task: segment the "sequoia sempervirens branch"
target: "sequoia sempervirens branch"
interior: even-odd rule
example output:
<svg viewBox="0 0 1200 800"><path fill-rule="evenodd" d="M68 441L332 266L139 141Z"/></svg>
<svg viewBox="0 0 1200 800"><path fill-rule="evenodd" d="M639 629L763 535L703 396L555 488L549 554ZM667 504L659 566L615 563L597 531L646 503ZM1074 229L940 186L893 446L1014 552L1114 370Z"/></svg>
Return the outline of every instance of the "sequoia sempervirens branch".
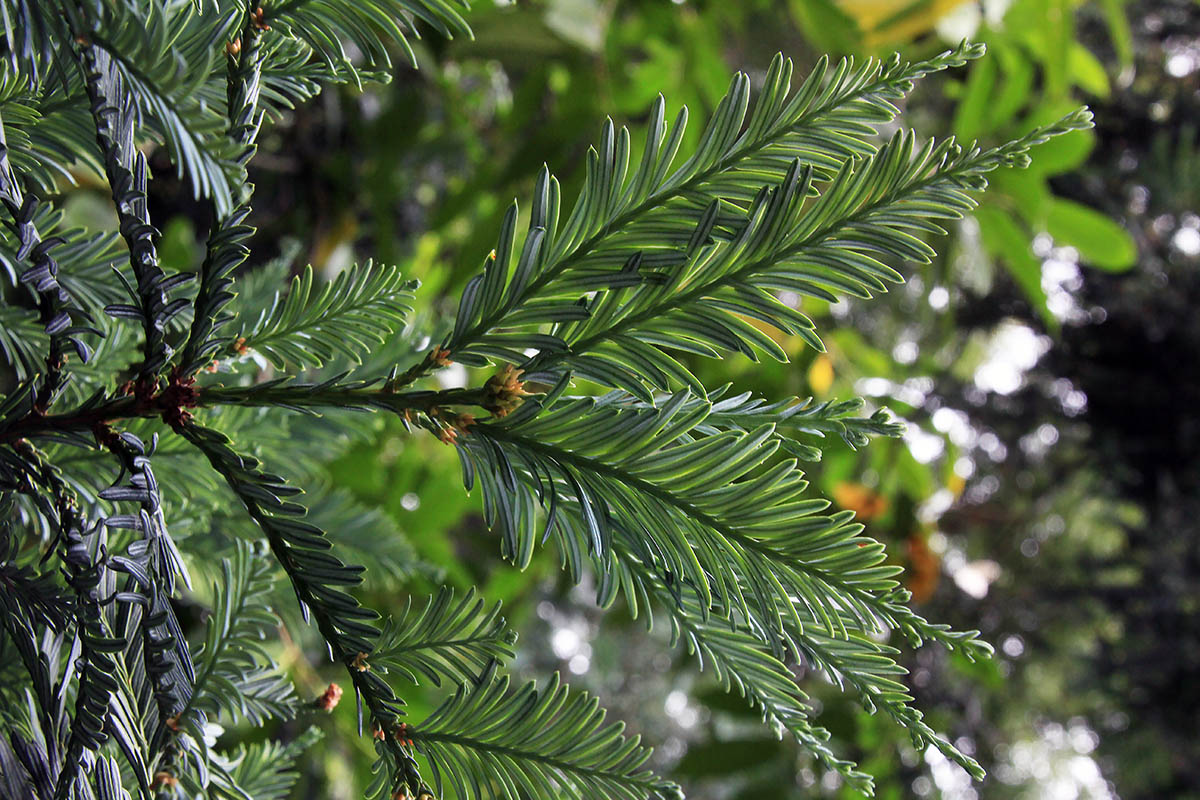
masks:
<svg viewBox="0 0 1200 800"><path fill-rule="evenodd" d="M16 3L15 31L31 31L10 56L46 67L8 93L31 114L6 114L0 129L0 219L21 269L8 268L19 329L0 337L0 362L23 356L0 398L0 576L42 573L16 559L57 558L55 596L70 602L71 668L59 682L40 615L0 596L37 704L0 746L7 795L117 797L124 789L250 793L265 778L284 786L300 745L248 742L237 756L205 734L210 720L256 726L336 705L338 685L303 705L266 646L282 617L275 578L285 574L301 616L325 644L375 751L369 799L487 796L678 800L679 788L644 768L651 751L605 719L596 699L560 685L514 687L498 670L516 654L499 611L442 591L421 610L382 618L359 589L368 570L405 578L422 551L408 548L388 507L332 484L309 496L269 465L303 456L283 436L317 458L346 411L383 412L450 445L506 560L524 570L540 547L553 546L575 585L590 575L602 608L624 597L634 617L658 605L691 652L854 789L871 781L827 747L790 665L802 660L909 730L916 750L931 745L978 776L979 766L921 721L884 631L940 642L970 658L987 654L975 631L955 632L915 614L881 543L812 492L799 463L823 452L792 437L839 435L853 448L901 431L884 416L852 417L861 400L811 406L707 387L691 370L699 358L789 356L770 329L822 348L815 323L782 297L870 297L904 278L898 265L929 262L940 223L970 214L989 171L1022 164L1039 141L1091 125L1084 110L999 148L960 147L904 132L882 142L914 80L983 55L967 43L922 63L822 61L794 88L792 61L777 55L755 95L745 74L736 75L695 145L685 139L686 110L668 125L662 97L651 111L640 160L631 149L643 136L607 122L573 203L546 166L537 175L524 234L514 202L480 271L464 285L450 333L425 352L417 281L370 259L327 276L310 264L280 287L280 271L246 282L255 191L246 169L266 125L328 86L381 78L418 18L443 35L470 34L456 0L245 0L225 3ZM148 139L214 211L202 263L172 275L152 222ZM118 231L68 231L53 202L35 208L28 169L66 173L85 160L107 178ZM193 651L171 600L189 562L220 557L227 512L241 510L259 535L238 537L215 585L203 648ZM448 696L426 718L410 722L403 684L450 684ZM85 362L89 314L115 334L87 370L65 368L70 348ZM181 462L187 492L161 492L152 459L183 453L202 457ZM479 371L466 387L426 391L428 376L453 364ZM181 510L193 535L174 545L166 522ZM65 441L97 453L39 452L44 440ZM39 534L13 556L6 555L13 532ZM92 273L127 257L129 261L104 285ZM570 397L572 379L611 391ZM53 72L75 81L68 93L38 76ZM43 27L44 5L63 18Z"/></svg>
<svg viewBox="0 0 1200 800"><path fill-rule="evenodd" d="M0 429L0 443L10 443L24 438L64 432L83 432L123 419L160 417L175 429L191 420L191 409L231 405L281 408L315 413L317 409L328 408L388 411L399 414L418 412L428 414L450 406L486 406L494 393L487 388L432 391L395 392L377 382L341 384L333 383L311 384L277 382L245 387L202 387L194 385L194 379L173 376L164 384L142 382L126 384L113 396L98 403L59 414L45 415L35 409Z"/></svg>

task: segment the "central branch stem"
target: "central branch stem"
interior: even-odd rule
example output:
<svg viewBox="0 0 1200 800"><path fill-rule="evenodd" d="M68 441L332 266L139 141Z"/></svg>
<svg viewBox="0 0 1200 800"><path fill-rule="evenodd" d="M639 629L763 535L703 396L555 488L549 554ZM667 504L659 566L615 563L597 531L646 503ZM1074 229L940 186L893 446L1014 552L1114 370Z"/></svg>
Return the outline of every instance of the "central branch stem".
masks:
<svg viewBox="0 0 1200 800"><path fill-rule="evenodd" d="M427 412L435 408L452 405L479 405L485 398L485 390L464 388L438 391L391 392L384 388L356 386L290 384L241 387L217 387L195 388L194 407L214 407L231 405L291 408L348 408L402 412L406 410ZM98 426L124 419L156 417L176 409L169 400L168 389L148 397L125 395L112 398L93 406L55 415L44 415L33 410L0 431L0 444L8 444L24 438L73 431L89 431Z"/></svg>

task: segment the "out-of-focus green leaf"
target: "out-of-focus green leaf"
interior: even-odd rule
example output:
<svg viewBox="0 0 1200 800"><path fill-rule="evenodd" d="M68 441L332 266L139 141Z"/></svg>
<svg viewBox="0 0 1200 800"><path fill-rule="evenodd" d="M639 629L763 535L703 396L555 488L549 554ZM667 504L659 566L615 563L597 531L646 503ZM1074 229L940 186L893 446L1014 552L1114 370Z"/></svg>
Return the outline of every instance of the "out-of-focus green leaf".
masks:
<svg viewBox="0 0 1200 800"><path fill-rule="evenodd" d="M1100 4L1102 9L1112 43L1122 69L1126 69L1133 65L1133 51L1132 34L1125 6L1125 0L1101 0Z"/></svg>
<svg viewBox="0 0 1200 800"><path fill-rule="evenodd" d="M1052 196L1044 177L1027 172L1019 173L1011 171L1007 173L998 174L993 181L993 202L999 202L1012 208L1031 224L1041 219L1046 205ZM1006 196L1002 201L999 197L1000 193Z"/></svg>
<svg viewBox="0 0 1200 800"><path fill-rule="evenodd" d="M993 59L985 59L973 66L963 94L958 103L954 119L953 129L956 136L963 141L977 140L988 128L989 117L995 96L998 71L997 61Z"/></svg>
<svg viewBox="0 0 1200 800"><path fill-rule="evenodd" d="M1068 0L1018 0L1005 17L1006 27L1018 34L1026 45L1037 55L1043 70L1043 90L1046 97L1052 101L1064 101L1069 97L1071 82L1069 54L1075 39L1073 3Z"/></svg>
<svg viewBox="0 0 1200 800"><path fill-rule="evenodd" d="M971 678L975 682L992 690L999 690L1004 684L1004 673L999 661L977 660L973 662L957 654L950 654L948 658L951 667L956 671Z"/></svg>
<svg viewBox="0 0 1200 800"><path fill-rule="evenodd" d="M1091 51L1078 42L1074 42L1071 46L1068 59L1073 82L1086 92L1101 98L1109 97L1111 89L1106 71L1100 62Z"/></svg>
<svg viewBox="0 0 1200 800"><path fill-rule="evenodd" d="M834 350L845 356L847 360L855 365L866 374L891 377L894 369L894 363L886 353L873 347L856 330L845 328L833 331L829 338Z"/></svg>
<svg viewBox="0 0 1200 800"><path fill-rule="evenodd" d="M1048 206L1045 222L1047 231L1059 242L1076 248L1080 254L1081 261L1090 266L1110 271L1123 271L1132 267L1136 261L1137 249L1132 237L1118 224L1100 212L1078 203L1055 197Z"/></svg>
<svg viewBox="0 0 1200 800"><path fill-rule="evenodd" d="M1012 46L1006 40L1002 40L995 45L989 46L989 52L998 64L1002 75L999 86L991 98L988 113L988 119L993 129L997 129L1011 122L1029 101L1033 87L1035 74L1034 65L1028 57L1020 48Z"/></svg>
<svg viewBox="0 0 1200 800"><path fill-rule="evenodd" d="M610 5L596 0L550 0L545 18L547 26L567 40L591 52L599 51L604 43L610 12Z"/></svg>
<svg viewBox="0 0 1200 800"><path fill-rule="evenodd" d="M696 777L721 775L750 769L767 763L779 757L781 749L780 740L765 738L755 738L730 741L719 741L691 747L675 769L678 774Z"/></svg>
<svg viewBox="0 0 1200 800"><path fill-rule="evenodd" d="M792 16L796 23L813 41L816 46L831 53L847 53L857 50L861 42L861 33L855 20L840 9L830 0L790 0L789 4Z"/></svg>
<svg viewBox="0 0 1200 800"><path fill-rule="evenodd" d="M189 219L180 216L171 219L163 228L163 233L158 245L161 261L179 270L190 270L203 258L203 249L196 243L194 227Z"/></svg>
<svg viewBox="0 0 1200 800"><path fill-rule="evenodd" d="M992 206L984 206L977 209L975 216L980 226L980 232L985 247L989 254L1002 262L1023 292L1048 325L1056 328L1056 320L1047 308L1047 298L1041 283L1041 262L1032 252L1029 233L1021 228L1011 216Z"/></svg>

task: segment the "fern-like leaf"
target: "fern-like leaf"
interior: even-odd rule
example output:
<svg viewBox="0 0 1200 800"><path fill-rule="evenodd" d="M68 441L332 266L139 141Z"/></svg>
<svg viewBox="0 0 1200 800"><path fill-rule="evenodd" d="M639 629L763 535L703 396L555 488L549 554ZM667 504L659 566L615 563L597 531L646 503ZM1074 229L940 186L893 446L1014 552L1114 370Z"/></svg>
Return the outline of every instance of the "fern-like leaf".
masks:
<svg viewBox="0 0 1200 800"><path fill-rule="evenodd" d="M561 399L536 414L536 401L499 423L476 426L460 448L483 486L486 517L502 533L505 555L520 565L527 565L538 537L534 509L538 504L547 509L546 536L555 535L570 574L577 580L589 560L601 574L601 603L611 602L620 586L612 580L612 538L619 536L667 581L682 581L699 593L703 609L719 604L746 616L752 607L763 620L788 619L803 628L788 598L798 595L829 631L842 631L841 609L852 612L866 628L876 628L877 615L887 612L880 598L894 588L897 568L884 564L883 546L863 536L849 513L823 514L828 502L804 496L807 484L794 459L775 463L769 461L781 446L775 423L766 420L749 429L732 428L707 434L699 427L711 413L711 405L680 392L658 409L622 407L614 397ZM555 514L566 498L578 505L578 517ZM766 631L777 648L782 646L777 625Z"/></svg>
<svg viewBox="0 0 1200 800"><path fill-rule="evenodd" d="M506 628L498 603L490 608L471 590L456 602L453 590L444 586L436 595L429 598L420 610L415 609L410 596L403 613L386 622L370 660L373 667L398 673L415 684L423 677L439 687L444 678L465 682L476 680L491 661L506 661L512 658L516 633Z"/></svg>
<svg viewBox="0 0 1200 800"><path fill-rule="evenodd" d="M525 325L588 315L567 308L586 291L640 284L639 269L658 271L681 265L711 236L725 240L735 237L761 187L782 182L795 159L809 165L818 180L835 176L845 161L871 155L876 150L875 131L899 114L894 103L911 89L913 81L931 72L959 66L983 53L982 45L964 45L925 61L905 65L896 57L884 63L871 58L858 67L848 58L831 67L824 58L794 92L790 88L792 61L776 56L753 112L748 115L750 84L744 73L736 76L702 135L698 149L678 167L674 165L688 117L685 108L668 131L662 97L653 108L644 152L636 164L631 160L629 132L607 123L599 147L589 150L585 184L570 216L560 220L560 189L557 181L543 168L535 188L529 230L521 249L522 261L514 271L509 263L515 239L515 210L504 222L494 258L487 259L484 273L464 290L455 330L446 343L457 360L472 364L494 356L520 362L510 353L544 345L519 338Z"/></svg>
<svg viewBox="0 0 1200 800"><path fill-rule="evenodd" d="M217 800L283 800L290 796L300 774L297 763L302 753L321 737L319 729L310 728L306 733L286 745L273 741L241 745L230 755L214 756L211 771L211 781L208 787L209 796ZM197 784L189 787L195 793L202 788Z"/></svg>
<svg viewBox="0 0 1200 800"><path fill-rule="evenodd" d="M365 353L401 328L408 313L415 282L403 280L398 270L369 262L341 273L331 282L316 287L312 267L306 267L302 275L294 278L286 296L277 295L270 309L264 312L255 324L243 330L236 345L237 350L254 350L276 367L318 368L338 355L359 364Z"/></svg>
<svg viewBox="0 0 1200 800"><path fill-rule="evenodd" d="M650 753L636 738L625 738L622 723L604 725L605 715L595 698L560 685L557 673L540 692L532 682L510 693L508 677L496 677L493 667L476 684L464 686L410 733L416 751L430 763L436 795L449 787L460 800L481 800L492 797L520 800L525 797L606 798L613 800L670 800L683 797L678 787L653 775L643 766Z"/></svg>
<svg viewBox="0 0 1200 800"><path fill-rule="evenodd" d="M471 30L459 12L469 10L467 0L282 0L271 5L264 19L286 33L306 41L333 69L346 70L358 80L362 77L359 67L347 53L344 43L350 41L367 57L368 69L391 66L387 45L394 43L401 45L414 67L417 61L408 39L419 34L412 20L418 19L432 27L448 39L456 35L471 36Z"/></svg>
<svg viewBox="0 0 1200 800"><path fill-rule="evenodd" d="M158 4L105 3L90 8L83 3L76 33L86 38L111 61L136 104L140 125L166 144L180 177L189 180L196 196L211 199L220 217L233 209L238 187L244 180L244 168L237 158L241 150L225 133L228 122L222 113L223 85L211 80L225 60L225 43L234 38L240 16L234 8L203 15L193 8L176 3L174 9Z"/></svg>
<svg viewBox="0 0 1200 800"><path fill-rule="evenodd" d="M237 541L233 555L221 561L221 580L214 583L214 609L208 619L204 645L195 657L197 672L192 699L178 716L178 726L190 729L197 740L203 738L203 727L210 717L222 712L232 718L243 718L257 726L272 718L287 718L293 710L294 701L290 682L275 674L274 665L264 646L279 624L267 601L273 584L269 563L261 552L242 541Z"/></svg>
<svg viewBox="0 0 1200 800"><path fill-rule="evenodd" d="M659 583L651 581L659 602L667 608L672 627L672 643L684 642L689 652L695 656L701 669L710 669L727 691L735 691L762 713L763 720L774 728L778 734L789 734L825 767L839 774L852 788L869 796L873 793L873 779L852 762L837 756L828 745L829 732L811 722L807 696L798 687L790 669L770 652L769 648L743 626L731 625L723 620L706 619L692 592L678 593Z"/></svg>
<svg viewBox="0 0 1200 800"><path fill-rule="evenodd" d="M937 222L962 217L977 205L972 194L986 187L986 174L1002 166L1025 163L1028 149L1046 139L1090 124L1090 115L1081 111L998 149L962 149L951 141L928 141L918 149L913 134L899 134L862 162L848 161L813 200L814 170L796 160L780 185L761 189L749 208L744 226L732 240L695 248L684 264L667 271L651 273L629 286L598 293L588 304L588 319L557 324L549 333L562 343L527 360L529 372L571 370L580 376L646 396L644 385L665 390L683 384L698 392L702 388L673 353L686 352L714 358L739 352L757 361L760 352L784 362L789 357L780 345L748 320L756 320L802 338L820 351L824 349L809 319L776 296L780 290L835 301L841 294L869 298L903 277L885 261L927 263L935 252L920 236L945 233Z"/></svg>

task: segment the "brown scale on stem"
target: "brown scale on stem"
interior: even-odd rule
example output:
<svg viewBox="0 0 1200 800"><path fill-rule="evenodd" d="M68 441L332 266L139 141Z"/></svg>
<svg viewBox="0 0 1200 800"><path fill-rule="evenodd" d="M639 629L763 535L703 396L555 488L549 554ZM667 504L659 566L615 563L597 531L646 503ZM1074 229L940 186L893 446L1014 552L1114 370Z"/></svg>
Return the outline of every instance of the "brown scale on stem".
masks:
<svg viewBox="0 0 1200 800"><path fill-rule="evenodd" d="M119 446L120 440L118 435L111 425L103 422L98 422L93 427L93 433L98 445L110 450ZM169 718L167 721L168 727L172 726Z"/></svg>
<svg viewBox="0 0 1200 800"><path fill-rule="evenodd" d="M414 729L406 723L399 723L392 731L393 738L402 745L410 748L414 746L414 742L412 737L415 733Z"/></svg>
<svg viewBox="0 0 1200 800"><path fill-rule="evenodd" d="M168 772L164 771L155 772L150 788L153 790L163 788L173 788L178 784L178 779Z"/></svg>
<svg viewBox="0 0 1200 800"><path fill-rule="evenodd" d="M343 690L340 685L331 682L326 689L316 700L314 704L318 709L330 712L337 706L343 694Z"/></svg>
<svg viewBox="0 0 1200 800"><path fill-rule="evenodd" d="M391 378L385 383L383 390L388 393L394 393L400 388L409 384L434 369L444 368L454 363L450 358L451 354L449 350L440 346L436 346L427 353L424 359L413 366L404 373Z"/></svg>
<svg viewBox="0 0 1200 800"><path fill-rule="evenodd" d="M442 427L438 434L439 441L447 445L452 445L458 440L458 430L453 427Z"/></svg>
<svg viewBox="0 0 1200 800"><path fill-rule="evenodd" d="M173 371L167 386L156 398L161 408L162 419L175 430L179 430L190 422L193 415L189 409L197 407L199 403L199 394L195 386L195 378L190 376L184 377Z"/></svg>
<svg viewBox="0 0 1200 800"><path fill-rule="evenodd" d="M178 431L192 420L193 415L189 409L197 407L200 401L200 394L195 385L195 378L172 371L165 386L161 386L157 381L150 379L131 380L120 385L117 390L117 395L121 397L132 396L135 400L134 406L124 415L132 417L148 416L156 412L173 429Z"/></svg>

